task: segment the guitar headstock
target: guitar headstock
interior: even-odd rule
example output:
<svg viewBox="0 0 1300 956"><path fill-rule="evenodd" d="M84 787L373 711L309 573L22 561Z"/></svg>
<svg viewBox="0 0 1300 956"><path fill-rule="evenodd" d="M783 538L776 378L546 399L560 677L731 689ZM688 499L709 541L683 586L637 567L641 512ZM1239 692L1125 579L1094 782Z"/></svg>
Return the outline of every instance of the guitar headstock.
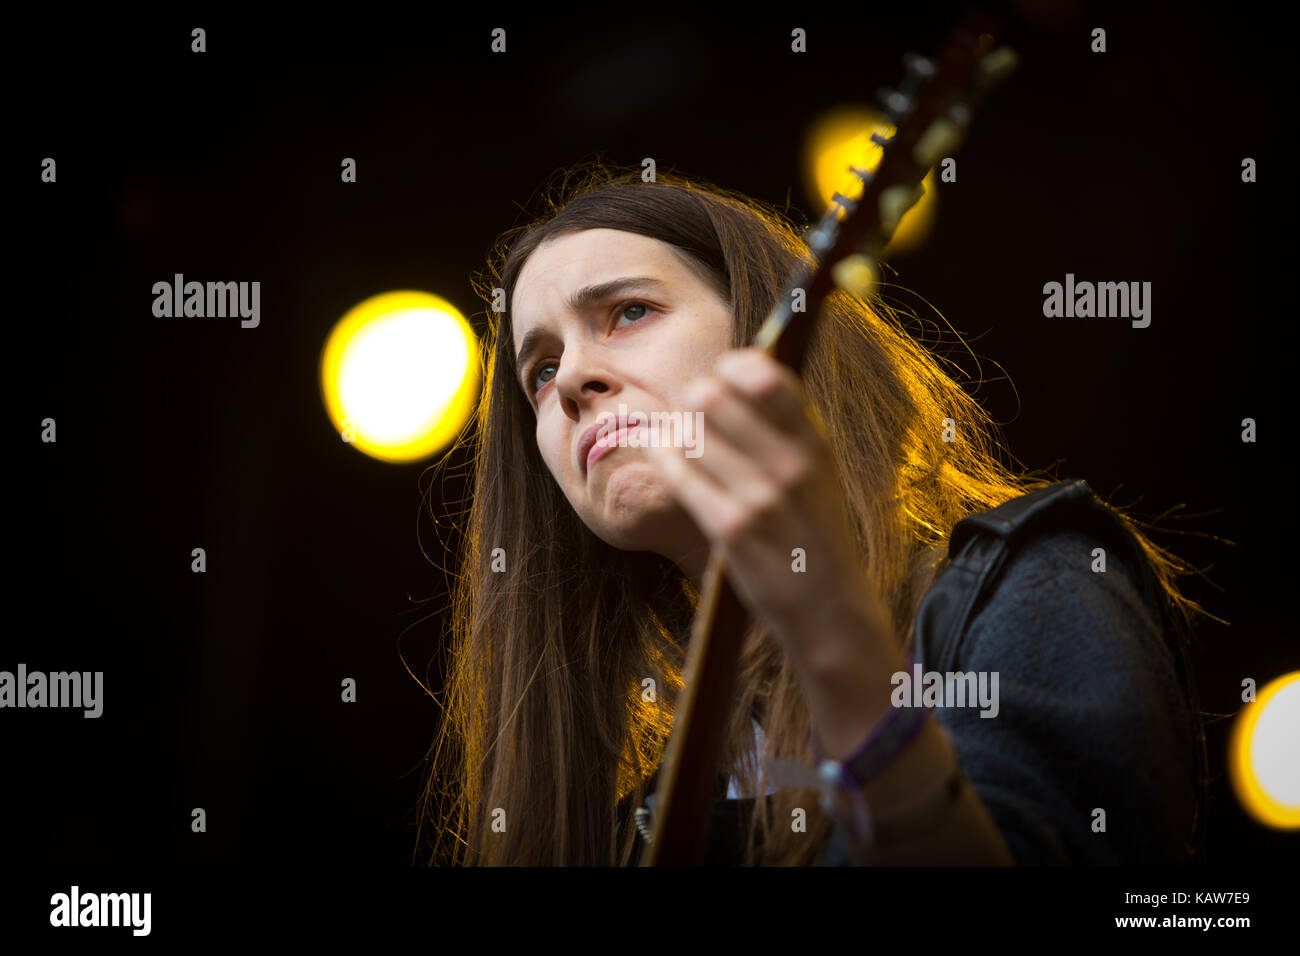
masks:
<svg viewBox="0 0 1300 956"><path fill-rule="evenodd" d="M824 216L805 236L817 263L796 277L760 329L754 342L796 370L800 368L813 319L826 296L836 287L865 297L879 280L878 260L903 216L923 195L922 179L941 159L953 155L964 140L976 108L993 87L1015 69L1019 59L1011 48L996 46L994 22L978 11L964 19L938 57L931 59L910 52L904 56L905 75L897 89L882 88L876 96L896 132L887 138L875 132L870 139L884 151L875 170L851 166L848 171L862 183L861 195L852 197L836 192ZM794 307L796 289L804 291L798 312Z"/></svg>

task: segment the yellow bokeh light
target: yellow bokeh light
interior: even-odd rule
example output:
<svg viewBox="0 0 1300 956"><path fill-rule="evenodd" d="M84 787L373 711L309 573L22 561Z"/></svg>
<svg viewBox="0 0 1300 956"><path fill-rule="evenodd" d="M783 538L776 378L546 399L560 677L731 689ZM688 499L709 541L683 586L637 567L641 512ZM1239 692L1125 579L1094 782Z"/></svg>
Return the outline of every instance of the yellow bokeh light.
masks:
<svg viewBox="0 0 1300 956"><path fill-rule="evenodd" d="M816 210L817 217L825 213L836 191L852 199L859 199L864 189L861 180L849 171L851 166L873 171L879 164L884 149L869 140L873 132L892 137L896 129L882 113L866 107L848 106L826 113L812 125L806 137L805 156L805 189L811 199L819 204ZM924 196L903 217L883 252L886 256L906 252L918 246L928 235L937 210L936 176L932 168L923 179Z"/></svg>
<svg viewBox="0 0 1300 956"><path fill-rule="evenodd" d="M418 291L396 291L369 298L347 312L331 332L323 349L320 368L322 395L331 421L344 440L376 459L397 463L418 461L449 445L473 411L481 377L477 337L457 308L438 296Z"/></svg>
<svg viewBox="0 0 1300 956"><path fill-rule="evenodd" d="M1247 704L1239 713L1232 731L1229 764L1232 783L1241 805L1260 822L1270 827L1287 830L1300 828L1300 670L1283 675L1271 682L1260 691L1255 702Z"/></svg>

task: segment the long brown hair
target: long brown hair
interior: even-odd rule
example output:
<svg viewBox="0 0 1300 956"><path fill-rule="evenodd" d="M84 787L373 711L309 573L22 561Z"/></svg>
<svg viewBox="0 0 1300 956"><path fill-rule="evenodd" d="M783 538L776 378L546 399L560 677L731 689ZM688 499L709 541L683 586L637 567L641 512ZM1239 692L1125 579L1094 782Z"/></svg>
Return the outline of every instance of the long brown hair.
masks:
<svg viewBox="0 0 1300 956"><path fill-rule="evenodd" d="M477 412L472 502L461 523L463 546L452 599L444 710L421 800L419 825L433 824L434 836L417 844L415 860L434 864L625 865L639 836L626 815L644 799L647 780L661 761L679 690L691 615L698 595L674 564L647 552L623 552L604 543L582 523L544 463L533 436L535 414L516 383L510 309L515 283L528 256L547 239L590 228L620 229L670 243L710 278L732 307L734 347L748 345L800 260L811 256L799 229L775 208L701 181L660 171L655 182L643 182L640 169L615 169L595 161L568 171L541 218L501 234L473 286L488 306L485 385ZM949 532L958 519L1051 483L1055 478L1002 464L999 427L927 349L916 342L893 307L836 292L826 301L805 362L804 389L835 454L852 526L870 582L888 606L900 648L910 643L917 606L943 566ZM791 663L759 625L744 645L723 768L736 774L747 793L763 793L765 757L808 761L809 715ZM798 865L816 863L832 830L811 790L784 789L754 804L742 862ZM1188 626L1200 607L1180 594L1175 580L1193 570L1146 538L1132 518L1121 515L1151 562L1168 603ZM789 823L794 807L807 809L808 832L794 833ZM753 716L765 730L767 753L754 753ZM940 440L947 418L955 422L958 441ZM493 312L494 290L504 290L504 310Z"/></svg>

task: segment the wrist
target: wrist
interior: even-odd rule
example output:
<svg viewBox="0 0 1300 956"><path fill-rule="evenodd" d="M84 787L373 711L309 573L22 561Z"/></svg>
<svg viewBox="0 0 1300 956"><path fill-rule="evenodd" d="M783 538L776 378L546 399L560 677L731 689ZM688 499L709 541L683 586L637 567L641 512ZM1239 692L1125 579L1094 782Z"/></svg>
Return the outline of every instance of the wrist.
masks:
<svg viewBox="0 0 1300 956"><path fill-rule="evenodd" d="M902 655L896 644L888 610L859 587L852 592L810 596L799 620L779 623L777 632L799 670L818 681L833 682L850 672L860 675L864 668L883 669L890 675L900 668Z"/></svg>
<svg viewBox="0 0 1300 956"><path fill-rule="evenodd" d="M898 650L872 636L866 623L860 622L857 629L824 640L817 655L804 657L801 668L801 680L817 744L823 756L838 761L857 748L872 730L892 709L893 675L902 669L902 655Z"/></svg>

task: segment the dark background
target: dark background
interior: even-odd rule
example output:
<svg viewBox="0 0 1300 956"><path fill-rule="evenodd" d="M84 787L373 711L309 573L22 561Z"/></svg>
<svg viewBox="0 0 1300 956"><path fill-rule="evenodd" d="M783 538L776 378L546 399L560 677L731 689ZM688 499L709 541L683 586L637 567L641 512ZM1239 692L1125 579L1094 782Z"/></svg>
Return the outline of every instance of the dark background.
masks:
<svg viewBox="0 0 1300 956"><path fill-rule="evenodd" d="M415 802L439 710L411 674L436 681L449 555L421 504L445 516L465 486L430 481L428 466L377 463L340 441L321 406L316 371L325 334L348 307L379 291L416 287L447 297L484 328L468 278L554 170L595 154L629 165L653 155L659 164L813 216L799 169L805 126L824 110L898 81L904 51L936 52L959 11L926 4L904 14L876 8L722 18L655 11L462 15L300 14L291 23L210 13L73 21L52 13L11 27L10 52L29 64L11 84L11 279L20 294L8 379L18 444L11 452L11 598L0 669L104 671L104 716L88 721L77 711L8 710L0 718L8 776L3 786L5 845L44 865L279 862L403 867L411 859ZM1158 540L1209 573L1187 592L1232 626L1203 625L1196 660L1205 712L1234 714L1244 676L1262 684L1297 665L1288 563L1274 560L1294 529L1283 491L1282 441L1294 411L1281 395L1291 371L1280 215L1283 53L1277 23L1175 9L1071 11L1059 3L1034 19L1000 6L1023 66L978 115L927 246L894 262L900 282L934 304L980 355L978 366L948 332L948 349L1026 467L1048 466L1147 516L1179 508ZM1251 865L1296 858L1297 840L1254 825L1238 810L1224 774L1228 719L1207 726L1215 781L1206 862ZM1153 324L1139 331L1122 319L1044 319L1042 286L1070 272L1080 280L1152 281ZM262 322L153 318L151 285L180 271L187 279L262 282ZM791 27L808 29L809 53L789 52ZM488 52L492 27L507 28L508 54ZM1089 30L1106 27L1109 52L1090 54ZM339 183L342 157L358 160L359 183ZM190 29L207 28L208 53L190 54ZM39 162L57 159L58 185L39 183ZM1259 161L1259 184L1239 181L1244 156ZM38 423L57 419L58 444L39 443ZM190 573L191 548L207 549L208 573ZM207 809L208 833L190 833L191 808ZM340 703L342 678L358 680L358 703ZM1259 443L1241 443L1242 418L1258 420ZM931 324L939 318L915 297L906 302Z"/></svg>

